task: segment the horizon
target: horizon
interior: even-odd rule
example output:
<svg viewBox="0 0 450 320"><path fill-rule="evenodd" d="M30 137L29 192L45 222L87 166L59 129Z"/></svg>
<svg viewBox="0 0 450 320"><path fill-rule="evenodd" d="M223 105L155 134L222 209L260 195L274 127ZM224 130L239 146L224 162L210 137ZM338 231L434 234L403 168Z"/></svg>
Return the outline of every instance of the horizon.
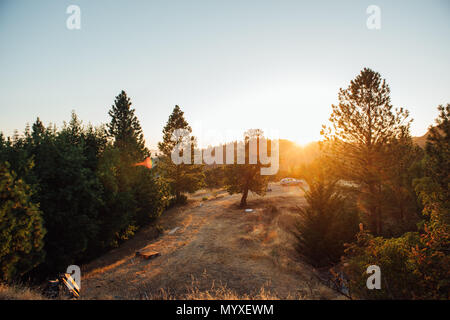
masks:
<svg viewBox="0 0 450 320"><path fill-rule="evenodd" d="M21 134L27 123L32 124L38 116L47 126L50 122L58 127L70 119L70 113L73 109L84 124L91 123L95 126L109 122L107 112L122 89L129 95L143 130L147 148L156 149L168 116L175 105L180 105L195 134L197 128L223 136L229 131L242 133L249 128L271 128L279 131L279 136L303 146L320 139L321 124L327 124L332 104L336 104L339 88L345 88L363 67L368 67L380 73L390 86L392 106L408 108L412 120L411 135L419 137L425 134L437 115L436 107L449 101L450 80L443 76L450 70L449 58L450 6L447 1L419 2L398 2L376 1L381 10L381 30L369 30L366 25L368 1L337 3L325 1L315 4L286 1L276 4L270 1L213 3L198 1L187 3L173 1L169 3L135 1L132 6L121 2L63 1L59 2L3 1L0 5L0 66L3 71L0 80L0 89L3 97L0 130L8 137L16 130ZM68 30L66 8L73 3L81 8L81 30ZM225 139L215 139L203 145L218 144Z"/></svg>

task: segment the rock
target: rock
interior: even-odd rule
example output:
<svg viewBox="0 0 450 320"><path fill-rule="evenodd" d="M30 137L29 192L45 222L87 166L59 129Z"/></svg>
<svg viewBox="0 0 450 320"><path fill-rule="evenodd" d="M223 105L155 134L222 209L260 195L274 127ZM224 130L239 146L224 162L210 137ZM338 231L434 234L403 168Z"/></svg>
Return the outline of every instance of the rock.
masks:
<svg viewBox="0 0 450 320"><path fill-rule="evenodd" d="M170 235L174 234L179 228L180 230L180 227L177 227L173 229L169 232L167 233Z"/></svg>
<svg viewBox="0 0 450 320"><path fill-rule="evenodd" d="M137 251L136 254L136 256L139 256L143 258L148 260L151 259L156 258L154 257L160 256L160 253L155 251L146 251L140 252L142 251Z"/></svg>

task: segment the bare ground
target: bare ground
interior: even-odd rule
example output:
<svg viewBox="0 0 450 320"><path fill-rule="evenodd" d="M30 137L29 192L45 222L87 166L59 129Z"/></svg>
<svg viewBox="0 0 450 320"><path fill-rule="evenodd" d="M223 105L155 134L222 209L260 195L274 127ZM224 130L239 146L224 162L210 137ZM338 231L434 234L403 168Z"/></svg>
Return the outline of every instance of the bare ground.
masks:
<svg viewBox="0 0 450 320"><path fill-rule="evenodd" d="M319 282L312 267L303 262L294 248L295 240L291 232L298 218L294 208L305 205L303 193L298 187L282 187L274 183L265 197L249 195L248 208L252 208L254 212L248 213L237 207L240 195L231 196L222 192L211 193L206 191L196 193L186 206L169 209L158 219L157 224L165 230L158 238L154 227L149 227L140 231L134 238L89 264L82 267L82 299L206 299L210 298L303 299L343 299L339 294ZM148 260L135 256L135 252L142 249L161 252L159 257ZM169 234L177 226L177 231ZM205 197L209 198L205 201L201 201Z"/></svg>

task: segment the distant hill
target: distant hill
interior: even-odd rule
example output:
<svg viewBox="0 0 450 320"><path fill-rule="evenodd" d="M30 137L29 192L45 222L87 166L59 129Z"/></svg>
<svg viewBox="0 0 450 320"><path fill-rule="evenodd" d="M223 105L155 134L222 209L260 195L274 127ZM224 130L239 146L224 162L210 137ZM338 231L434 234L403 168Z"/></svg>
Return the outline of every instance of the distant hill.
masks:
<svg viewBox="0 0 450 320"><path fill-rule="evenodd" d="M278 177L297 177L304 166L310 163L320 155L320 149L319 142L312 142L304 146L300 146L294 142L284 139L279 139L279 151L280 161Z"/></svg>
<svg viewBox="0 0 450 320"><path fill-rule="evenodd" d="M319 156L320 150L319 142L312 142L306 145L302 146L296 143L286 139L279 139L279 171L276 178L285 177L298 177L302 169L304 169L304 166L310 163ZM226 160L226 154L225 145L223 145L224 151L223 149L224 164ZM217 165L213 164L214 165L206 165L206 167L214 167ZM154 165L157 165L157 159L154 159Z"/></svg>
<svg viewBox="0 0 450 320"><path fill-rule="evenodd" d="M427 139L429 135L429 130L427 133L422 136L418 137L412 137L413 142L422 148L424 148L426 144Z"/></svg>
<svg viewBox="0 0 450 320"><path fill-rule="evenodd" d="M320 147L318 141L312 142L306 145L299 145L292 141L285 139L279 139L279 171L276 177L276 179L284 177L294 177L292 178L300 177L301 171L305 169L305 167L320 155ZM425 147L426 141L429 134L428 131L426 134L420 137L412 137L413 142L423 148ZM154 157L154 165L156 165L157 157ZM225 148L223 153L225 158L226 153ZM214 167L217 165L210 165L206 167Z"/></svg>

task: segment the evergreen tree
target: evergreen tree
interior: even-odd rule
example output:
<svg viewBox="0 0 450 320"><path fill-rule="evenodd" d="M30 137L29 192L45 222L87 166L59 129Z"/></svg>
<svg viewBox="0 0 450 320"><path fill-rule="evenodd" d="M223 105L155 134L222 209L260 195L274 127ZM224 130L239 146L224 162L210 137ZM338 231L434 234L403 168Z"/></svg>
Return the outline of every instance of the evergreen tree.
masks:
<svg viewBox="0 0 450 320"><path fill-rule="evenodd" d="M166 125L163 129L163 141L158 143L158 147L162 154L159 158L157 165L162 175L170 186L171 193L175 196L175 201L179 203L186 199L183 195L184 192L192 193L199 189L202 185L203 177L201 166L193 163L193 151L196 146L195 137L191 136L192 129L184 117L184 113L177 104L171 114ZM187 142L191 144L191 164L184 163L178 164L173 163L171 155L176 146L183 141ZM183 129L186 134L176 136L174 135L176 129Z"/></svg>
<svg viewBox="0 0 450 320"><path fill-rule="evenodd" d="M174 131L178 129L183 129L191 133L192 129L187 122L184 117L184 113L178 105L175 106L167 122L165 127L163 129L163 142L158 143L158 147L162 154L170 158L172 152L177 144L181 142L184 137L174 137Z"/></svg>
<svg viewBox="0 0 450 320"><path fill-rule="evenodd" d="M45 274L63 271L69 265L84 258L89 245L97 237L98 225L96 221L98 210L101 204L101 186L95 174L87 165L87 158L85 154L86 146L81 130L78 126L77 121L73 121L59 132L54 129L45 128L38 119L32 128L30 144L26 147L34 157L35 165L28 179L36 181L37 191L33 196L34 201L40 204L44 219L47 232L45 239L45 249L47 256L45 263L36 271Z"/></svg>
<svg viewBox="0 0 450 320"><path fill-rule="evenodd" d="M436 120L436 126L430 129L430 134L427 139L425 160L426 176L416 182L416 190L424 206L423 214L427 219L423 227L419 245L412 249L412 257L415 267L414 273L419 279L417 286L421 290L420 294L426 299L450 299L450 293L450 190L450 103L445 106L438 106L439 116Z"/></svg>
<svg viewBox="0 0 450 320"><path fill-rule="evenodd" d="M120 149L123 157L126 162L132 163L141 161L146 157L151 156L148 150L145 146L145 142L142 130L139 122L135 114L135 109L131 109L131 99L127 96L126 92L122 90L120 94L116 98L114 104L109 112L111 119L110 123L108 125L108 132L110 136L114 138L114 146Z"/></svg>
<svg viewBox="0 0 450 320"><path fill-rule="evenodd" d="M204 172L204 177L205 175L204 181L205 187L211 190L216 189L218 189L224 187L225 183L225 169L226 165L217 165L209 168L208 169L205 165Z"/></svg>
<svg viewBox="0 0 450 320"><path fill-rule="evenodd" d="M309 181L309 190L305 193L305 197L308 204L307 208L299 208L301 218L297 225L297 232L296 236L298 240L297 250L303 256L313 265L317 267L329 266L339 261L344 252L344 244L353 242L356 238L356 234L358 230L358 213L354 205L340 192L336 185L336 181L331 181L327 179L318 178Z"/></svg>
<svg viewBox="0 0 450 320"><path fill-rule="evenodd" d="M339 105L332 105L332 113L330 119L331 125L323 128L322 133L328 142L330 159L336 165L336 169L344 180L352 181L358 184L360 193L359 201L361 206L365 208L370 230L381 235L383 220L382 216L383 190L382 174L387 165L388 157L387 146L402 136L409 136L409 127L408 112L402 108L393 110L390 99L390 88L377 72L365 67L351 83L347 89L339 89Z"/></svg>
<svg viewBox="0 0 450 320"><path fill-rule="evenodd" d="M423 150L418 146L413 143L412 139L409 135L403 135L398 139L393 141L386 146L384 166L380 174L382 197L385 200L379 205L384 214L384 226L383 235L388 236L399 236L409 231L416 231L418 223L422 216L421 212L422 208L415 192L413 184L413 180L420 177L421 173L417 169L423 157Z"/></svg>
<svg viewBox="0 0 450 320"><path fill-rule="evenodd" d="M155 176L154 170L135 165L150 156L150 151L146 148L142 130L131 104L130 99L123 90L116 98L114 104L109 112L111 120L108 126L108 132L110 137L114 138L113 145L107 147L100 159L98 174L103 185L105 205L100 212L100 225L102 246L106 247L115 246L132 236L138 228L148 223L160 215L167 204L166 185Z"/></svg>
<svg viewBox="0 0 450 320"><path fill-rule="evenodd" d="M450 103L445 106L440 105L438 109L440 113L438 118L436 120L436 126L430 128L426 146L426 152L427 156L426 161L426 168L427 174L433 182L436 187L435 200L434 202L439 203L441 207L446 208L447 213L446 222L450 224L450 218L448 211L450 208L450 146Z"/></svg>
<svg viewBox="0 0 450 320"><path fill-rule="evenodd" d="M450 296L450 238L450 209L448 191L449 176L450 104L445 107L439 106L440 116L436 121L438 125L431 129L427 141L424 165L426 176L415 181L415 189L424 207L423 211L424 221L419 225L419 232L408 232L397 238L374 237L363 229L358 233L357 242L349 245L342 260L343 270L349 279L349 286L351 294L358 298L371 299L441 299L448 300ZM366 282L367 278L365 271L368 265L377 264L383 271L385 278L381 290L367 290Z"/></svg>
<svg viewBox="0 0 450 320"><path fill-rule="evenodd" d="M102 205L98 213L99 234L93 252L100 251L113 247L117 247L121 241L129 238L133 233L136 228L134 221L137 206L131 186L132 184L130 175L122 175L120 155L120 150L109 144L100 156L99 163L96 174L101 182L102 188Z"/></svg>
<svg viewBox="0 0 450 320"><path fill-rule="evenodd" d="M31 188L11 170L8 162L0 164L0 279L7 281L13 280L27 272L44 260L45 255L43 250L45 230L43 226L43 220L38 205L32 202L31 197Z"/></svg>

